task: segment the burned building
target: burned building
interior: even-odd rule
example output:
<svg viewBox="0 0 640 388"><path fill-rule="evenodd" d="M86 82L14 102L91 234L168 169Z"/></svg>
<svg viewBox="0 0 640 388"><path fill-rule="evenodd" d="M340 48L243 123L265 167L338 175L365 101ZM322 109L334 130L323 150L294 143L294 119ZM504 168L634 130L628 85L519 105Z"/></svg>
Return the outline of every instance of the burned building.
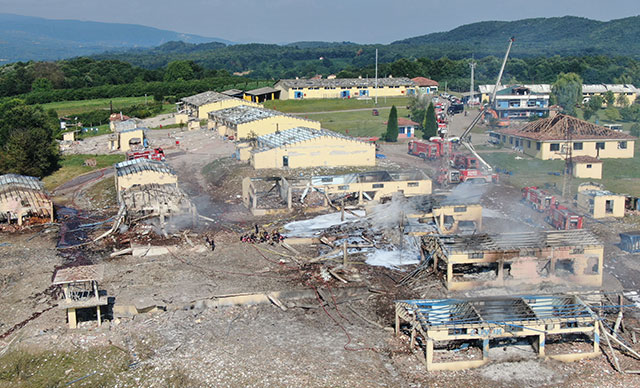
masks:
<svg viewBox="0 0 640 388"><path fill-rule="evenodd" d="M412 211L405 214L406 221L405 226L405 232L410 235L417 236L421 236L429 234L443 234L443 235L456 233L461 234L476 233L482 230L482 206L477 203L462 200L458 201L453 201L445 199L441 199L435 196L424 196L420 197L415 197L413 202Z"/></svg>
<svg viewBox="0 0 640 388"><path fill-rule="evenodd" d="M470 299L404 300L395 302L395 330L397 335L404 331L410 334L410 346L412 351L418 348L425 355L420 357L428 370L457 370L477 367L487 364L495 355L499 355L514 343L521 344L519 349L525 354L527 347L538 356L567 362L595 357L601 354L599 347L600 335L597 316L579 297L572 295L549 296L531 295L531 296ZM570 354L566 352L566 343L571 344Z"/></svg>
<svg viewBox="0 0 640 388"><path fill-rule="evenodd" d="M121 162L114 165L115 171L115 180L116 188L118 193L135 185L157 184L161 185L166 184L170 184L177 186L178 179L176 174L170 166L163 162L145 158L139 158Z"/></svg>
<svg viewBox="0 0 640 388"><path fill-rule="evenodd" d="M406 197L431 194L432 188L432 182L422 171L398 172L378 171L329 176L317 176L301 179L293 179L276 177L270 178L244 178L243 183L243 201L245 205L255 215L264 215L290 212L295 208L303 207L311 211L325 210L334 203L344 203L348 205L362 205L370 201L380 201L390 198L398 192Z"/></svg>
<svg viewBox="0 0 640 388"><path fill-rule="evenodd" d="M16 223L21 226L25 223L34 223L53 222L54 212L53 203L49 196L46 192L42 183L39 179L35 177L12 174L0 175L0 222L9 224Z"/></svg>
<svg viewBox="0 0 640 388"><path fill-rule="evenodd" d="M588 230L580 230L509 233L495 235L481 234L466 236L461 235L441 236L430 235L422 237L422 248L425 258L433 260L434 272L442 274L446 288L451 291L475 289L483 287L518 287L535 286L543 284L570 285L588 287L598 287L602 285L603 256L604 252L603 244Z"/></svg>

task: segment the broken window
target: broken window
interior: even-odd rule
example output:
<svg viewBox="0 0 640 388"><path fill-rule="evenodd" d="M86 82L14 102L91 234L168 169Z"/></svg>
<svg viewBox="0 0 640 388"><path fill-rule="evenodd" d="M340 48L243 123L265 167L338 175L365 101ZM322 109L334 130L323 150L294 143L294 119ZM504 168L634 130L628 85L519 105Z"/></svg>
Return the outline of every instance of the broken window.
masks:
<svg viewBox="0 0 640 388"><path fill-rule="evenodd" d="M462 212L466 212L467 211L467 207L465 206L457 206L455 207L454 208L454 212L458 213Z"/></svg>
<svg viewBox="0 0 640 388"><path fill-rule="evenodd" d="M571 254L584 254L584 248L582 247L576 247L571 250Z"/></svg>
<svg viewBox="0 0 640 388"><path fill-rule="evenodd" d="M618 144L618 148L621 149L627 149L627 142L625 141L620 141Z"/></svg>
<svg viewBox="0 0 640 388"><path fill-rule="evenodd" d="M473 259L484 258L484 253L482 252L473 252L469 254L469 257Z"/></svg>
<svg viewBox="0 0 640 388"><path fill-rule="evenodd" d="M407 186L410 187L417 187L419 186L419 182L408 182Z"/></svg>
<svg viewBox="0 0 640 388"><path fill-rule="evenodd" d="M377 188L383 188L384 186L384 184L380 183L376 183L378 184L374 184L373 183L372 188L376 189Z"/></svg>
<svg viewBox="0 0 640 388"><path fill-rule="evenodd" d="M596 149L605 149L605 142L597 142L596 145Z"/></svg>
<svg viewBox="0 0 640 388"><path fill-rule="evenodd" d="M492 281L496 279L498 274L498 263L479 263L475 264L453 264L452 268L453 270L453 277L455 281Z"/></svg>
<svg viewBox="0 0 640 388"><path fill-rule="evenodd" d="M556 262L556 271L555 271L557 276L566 276L575 274L574 265L574 260L570 259L561 259Z"/></svg>
<svg viewBox="0 0 640 388"><path fill-rule="evenodd" d="M587 259L587 263L583 273L586 275L595 275L599 273L599 261L598 257L591 257Z"/></svg>
<svg viewBox="0 0 640 388"><path fill-rule="evenodd" d="M326 183L334 182L333 181L333 177L323 177L322 179L321 177L321 182Z"/></svg>
<svg viewBox="0 0 640 388"><path fill-rule="evenodd" d="M349 185L340 185L339 187L338 185L338 190L347 190L349 189Z"/></svg>
<svg viewBox="0 0 640 388"><path fill-rule="evenodd" d="M536 144L536 150L538 150L538 152L541 148L541 144L542 143L538 142Z"/></svg>
<svg viewBox="0 0 640 388"><path fill-rule="evenodd" d="M605 212L608 214L612 214L613 212L613 207L614 205L613 200L606 200L605 203Z"/></svg>
<svg viewBox="0 0 640 388"><path fill-rule="evenodd" d="M542 260L537 262L537 274L542 277L548 277L550 268L551 262L550 260Z"/></svg>

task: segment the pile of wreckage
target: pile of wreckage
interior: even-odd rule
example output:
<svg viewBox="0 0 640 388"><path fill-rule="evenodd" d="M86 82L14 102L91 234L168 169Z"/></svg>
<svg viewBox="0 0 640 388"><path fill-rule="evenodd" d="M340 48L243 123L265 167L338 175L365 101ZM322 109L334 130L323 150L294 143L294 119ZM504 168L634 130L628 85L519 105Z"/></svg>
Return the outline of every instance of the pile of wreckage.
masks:
<svg viewBox="0 0 640 388"><path fill-rule="evenodd" d="M53 203L40 180L35 177L12 174L0 175L0 223L9 225L16 224L20 227L26 224L35 224L53 222L54 216L54 210Z"/></svg>

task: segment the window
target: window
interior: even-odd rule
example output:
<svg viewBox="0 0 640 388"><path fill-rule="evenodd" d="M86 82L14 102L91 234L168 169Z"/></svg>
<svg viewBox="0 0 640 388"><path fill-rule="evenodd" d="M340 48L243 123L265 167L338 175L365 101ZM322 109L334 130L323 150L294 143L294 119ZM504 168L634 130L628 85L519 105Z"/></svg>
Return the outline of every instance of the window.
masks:
<svg viewBox="0 0 640 388"><path fill-rule="evenodd" d="M596 145L596 149L605 149L605 142L597 142Z"/></svg>
<svg viewBox="0 0 640 388"><path fill-rule="evenodd" d="M513 144L513 137L510 137L509 139L509 143L512 144Z"/></svg>
<svg viewBox="0 0 640 388"><path fill-rule="evenodd" d="M419 182L408 182L407 186L410 187L417 187L419 186Z"/></svg>
<svg viewBox="0 0 640 388"><path fill-rule="evenodd" d="M376 183L378 184L374 184L373 183L372 188L383 188L384 186L384 184L380 183Z"/></svg>
<svg viewBox="0 0 640 388"><path fill-rule="evenodd" d="M536 144L536 150L538 150L538 152L541 148L541 144L542 143L538 142Z"/></svg>
<svg viewBox="0 0 640 388"><path fill-rule="evenodd" d="M349 185L340 185L339 187L338 185L338 190L347 190L349 189Z"/></svg>
<svg viewBox="0 0 640 388"><path fill-rule="evenodd" d="M466 212L467 208L466 206L456 206L458 207L454 207L454 212L458 213L462 212Z"/></svg>
<svg viewBox="0 0 640 388"><path fill-rule="evenodd" d="M531 148L531 141L529 140L527 140L527 148Z"/></svg>
<svg viewBox="0 0 640 388"><path fill-rule="evenodd" d="M592 168L592 164L587 164L586 167L588 169Z"/></svg>
<svg viewBox="0 0 640 388"><path fill-rule="evenodd" d="M560 144L556 143L551 143L550 146L550 151L559 151L560 149Z"/></svg>
<svg viewBox="0 0 640 388"><path fill-rule="evenodd" d="M625 141L620 141L618 144L618 148L621 149L627 149L627 142Z"/></svg>
<svg viewBox="0 0 640 388"><path fill-rule="evenodd" d="M484 257L484 253L482 252L474 252L470 254L470 258L482 258Z"/></svg>
<svg viewBox="0 0 640 388"><path fill-rule="evenodd" d="M576 150L583 150L583 143L581 142L574 142L573 145L573 149Z"/></svg>
<svg viewBox="0 0 640 388"><path fill-rule="evenodd" d="M506 137L504 134L502 137L502 142L506 142Z"/></svg>
<svg viewBox="0 0 640 388"><path fill-rule="evenodd" d="M322 179L321 177L321 182L326 183L328 183L333 182L333 178L331 177L323 177Z"/></svg>

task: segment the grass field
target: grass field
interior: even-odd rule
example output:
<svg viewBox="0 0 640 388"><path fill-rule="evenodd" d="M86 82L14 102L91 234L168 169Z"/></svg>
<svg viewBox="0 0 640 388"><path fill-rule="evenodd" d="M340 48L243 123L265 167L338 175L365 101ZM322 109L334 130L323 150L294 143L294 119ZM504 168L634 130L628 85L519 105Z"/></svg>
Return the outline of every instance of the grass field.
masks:
<svg viewBox="0 0 640 388"><path fill-rule="evenodd" d="M482 157L495 168L505 169L511 171L512 175L501 174L500 178L513 184L517 187L534 186L544 186L545 183L555 185L558 190L562 190L563 176L549 175L549 172L560 173L564 167L564 161L556 160L544 161L526 156L520 153L510 152L479 152ZM598 181L609 191L620 193L640 196L640 161L637 156L631 159L603 159L603 179ZM586 179L571 178L571 193L575 194L579 184L590 180ZM635 150L636 156L640 151L640 144L635 144ZM516 159L517 155L523 159Z"/></svg>
<svg viewBox="0 0 640 388"><path fill-rule="evenodd" d="M275 100L267 101L263 104L266 108L275 109L284 112L291 113L314 112L320 112L367 108L375 108L374 99L366 100L355 99L320 99L298 100ZM399 107L406 107L410 101L407 97L378 97L378 107L389 107L392 105Z"/></svg>
<svg viewBox="0 0 640 388"><path fill-rule="evenodd" d="M117 111L133 105L140 104L145 102L145 96L141 97L130 97L112 98L72 101L64 101L48 103L42 105L44 109L55 109L60 116L65 116L82 113L90 111L103 109L107 111L110 107L110 101L113 101L113 109ZM153 102L153 97L147 97L148 102Z"/></svg>
<svg viewBox="0 0 640 388"><path fill-rule="evenodd" d="M89 155L81 154L79 155L70 155L63 157L60 163L60 168L52 174L44 178L43 182L47 190L52 190L64 183L78 176L92 171L98 169L110 166L125 159L124 154L102 155ZM85 159L95 158L97 163L96 167L84 166L83 164Z"/></svg>
<svg viewBox="0 0 640 388"><path fill-rule="evenodd" d="M386 126L384 123L388 120L389 109L382 109L379 116L373 116L371 111L342 112L322 113L309 114L304 116L310 119L320 121L323 128L357 137L380 136L386 131ZM407 117L409 111L403 107L398 109L398 117ZM415 136L421 136L421 131L420 133Z"/></svg>

